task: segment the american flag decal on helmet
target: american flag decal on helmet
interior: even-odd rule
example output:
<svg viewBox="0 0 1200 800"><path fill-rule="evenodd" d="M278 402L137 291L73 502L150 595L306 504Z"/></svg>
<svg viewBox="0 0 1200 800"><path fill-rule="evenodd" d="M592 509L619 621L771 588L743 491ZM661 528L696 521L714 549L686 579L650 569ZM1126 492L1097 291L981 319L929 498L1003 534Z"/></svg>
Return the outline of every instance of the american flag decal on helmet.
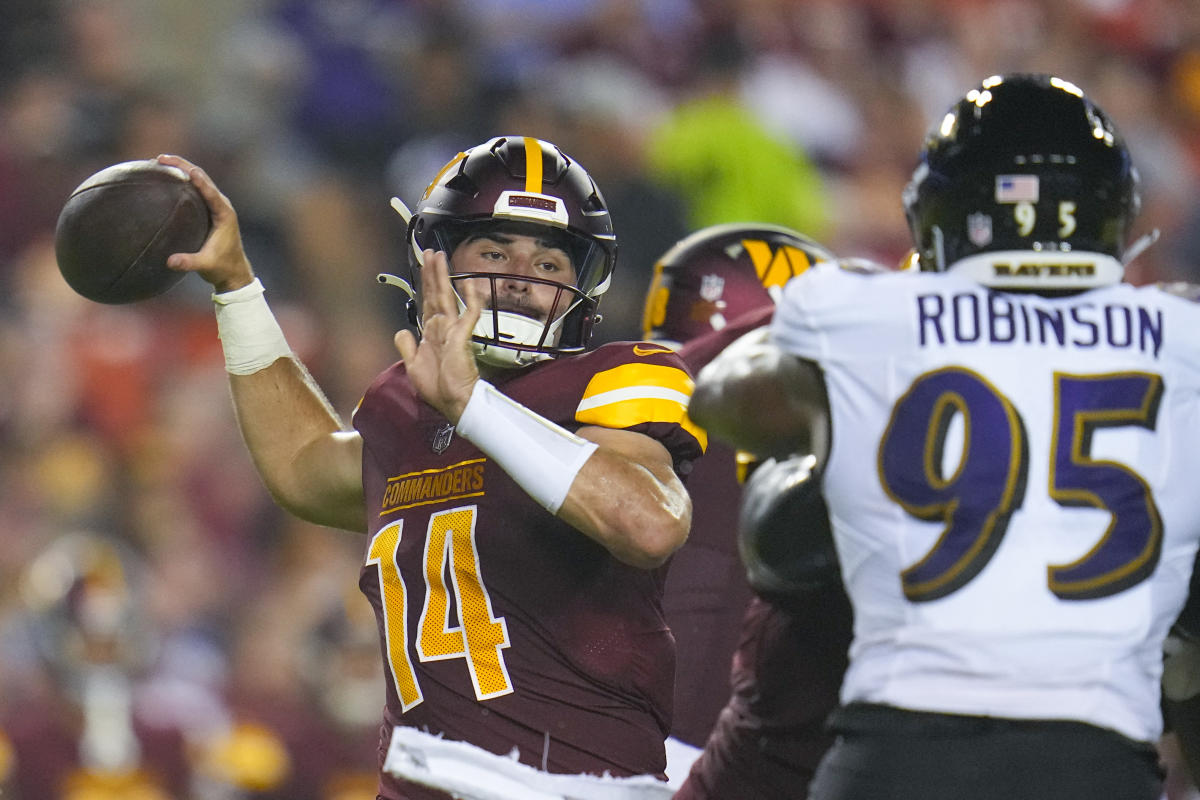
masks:
<svg viewBox="0 0 1200 800"><path fill-rule="evenodd" d="M995 179L995 203L1019 203L1024 202L1037 203L1039 198L1040 183L1038 175L997 175Z"/></svg>

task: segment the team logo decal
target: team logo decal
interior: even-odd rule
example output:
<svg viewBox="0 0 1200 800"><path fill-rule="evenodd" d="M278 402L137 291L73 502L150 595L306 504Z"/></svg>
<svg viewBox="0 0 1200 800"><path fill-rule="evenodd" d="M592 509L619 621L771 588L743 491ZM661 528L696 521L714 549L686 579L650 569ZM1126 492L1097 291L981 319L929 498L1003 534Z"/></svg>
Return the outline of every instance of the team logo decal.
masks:
<svg viewBox="0 0 1200 800"><path fill-rule="evenodd" d="M645 346L638 344L634 344L633 351L635 355L643 357L658 354L672 353L674 352L671 348L654 346Z"/></svg>
<svg viewBox="0 0 1200 800"><path fill-rule="evenodd" d="M435 431L431 444L432 450L437 454L442 454L449 446L453 437L454 430L454 426L446 422Z"/></svg>
<svg viewBox="0 0 1200 800"><path fill-rule="evenodd" d="M992 242L993 237L992 218L988 215L981 212L970 214L967 218L967 235L971 243L978 247L984 247Z"/></svg>

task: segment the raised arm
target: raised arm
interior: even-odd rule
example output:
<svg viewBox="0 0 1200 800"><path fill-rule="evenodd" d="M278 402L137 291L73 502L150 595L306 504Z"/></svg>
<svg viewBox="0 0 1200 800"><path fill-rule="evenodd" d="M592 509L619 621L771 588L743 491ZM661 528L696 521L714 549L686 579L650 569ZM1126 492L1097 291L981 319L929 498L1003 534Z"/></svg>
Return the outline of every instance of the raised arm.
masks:
<svg viewBox="0 0 1200 800"><path fill-rule="evenodd" d="M409 331L399 331L395 340L409 376L422 397L458 426L458 432L485 452L540 504L604 547L618 560L643 569L662 564L686 539L691 519L691 500L673 470L670 452L655 439L637 432L587 426L572 434L511 400L481 380L470 344L472 330L480 312L479 299L469 297L467 310L460 315L450 281L445 253L425 251L422 278L425 288L423 313L424 333L419 343Z"/></svg>
<svg viewBox="0 0 1200 800"><path fill-rule="evenodd" d="M159 162L183 169L208 203L214 228L200 252L171 255L168 264L175 269L195 272L212 285L237 421L250 455L266 487L281 507L301 518L322 525L365 532L366 523L361 472L362 444L357 432L347 430L317 384L290 351L266 303L243 248L235 209L202 169L177 156L159 156Z"/></svg>
<svg viewBox="0 0 1200 800"><path fill-rule="evenodd" d="M783 459L793 455L814 455L818 459L815 467L819 471L828 455L829 439L829 406L823 376L815 364L787 353L766 340L770 329L765 327L750 332L733 343L700 371L688 408L690 418L717 438L760 457Z"/></svg>

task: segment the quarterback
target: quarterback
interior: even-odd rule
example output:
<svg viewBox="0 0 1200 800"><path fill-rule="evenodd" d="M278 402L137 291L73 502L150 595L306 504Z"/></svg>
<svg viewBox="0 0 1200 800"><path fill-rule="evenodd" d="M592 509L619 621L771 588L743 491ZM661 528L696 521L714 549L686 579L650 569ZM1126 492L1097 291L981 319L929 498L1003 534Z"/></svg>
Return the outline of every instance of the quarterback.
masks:
<svg viewBox="0 0 1200 800"><path fill-rule="evenodd" d="M551 143L527 137L498 137L456 156L436 175L413 213L394 201L406 222L410 253L407 274L379 278L401 288L412 327L395 335L401 359L366 390L348 430L286 344L242 249L234 209L202 171L179 157L160 158L187 171L210 205L215 229L199 253L172 256L176 268L196 271L213 285L219 329L241 432L264 482L281 505L306 520L367 534L360 585L376 613L387 677L378 795L385 800L448 797L433 774L415 782L383 768L395 728L409 728L551 773L665 777L664 741L670 724L674 645L660 608L665 562L687 536L692 507L680 477L702 452L701 434L685 417L692 378L671 350L629 342L586 351L599 299L610 283L616 250L608 208L588 173Z"/></svg>

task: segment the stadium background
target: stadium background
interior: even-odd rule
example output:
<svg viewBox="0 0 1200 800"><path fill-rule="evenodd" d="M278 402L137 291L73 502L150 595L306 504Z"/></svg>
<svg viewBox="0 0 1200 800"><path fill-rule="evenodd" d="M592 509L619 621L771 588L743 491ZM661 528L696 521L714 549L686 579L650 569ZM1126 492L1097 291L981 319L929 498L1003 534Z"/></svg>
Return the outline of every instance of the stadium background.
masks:
<svg viewBox="0 0 1200 800"><path fill-rule="evenodd" d="M1085 87L1122 127L1142 172L1144 205L1139 232L1160 228L1163 238L1129 270L1133 282L1200 279L1200 16L1194 3L1165 0L726 0L206 0L5 0L0 18L0 733L0 788L31 766L18 745L33 720L80 718L82 664L111 663L129 680L128 706L183 737L188 758L177 798L369 798L348 781L335 796L333 773L373 768L380 676L373 621L356 588L362 540L286 518L263 491L235 431L206 285L191 276L163 298L133 307L100 307L71 295L53 265L53 231L58 209L75 184L103 165L174 151L204 165L239 209L248 250L293 344L347 419L369 378L395 358L390 335L400 319L399 298L373 280L403 259L402 227L387 205L393 194L414 205L430 175L455 152L501 132L548 137L588 167L610 200L621 247L615 286L602 304L601 340L639 337L642 299L654 258L679 236L704 224L751 219L791 225L844 254L896 264L909 247L899 198L924 132L964 90L993 72L1053 71ZM349 755L328 766L328 741L354 742ZM129 761L101 747L89 756L98 763Z"/></svg>

